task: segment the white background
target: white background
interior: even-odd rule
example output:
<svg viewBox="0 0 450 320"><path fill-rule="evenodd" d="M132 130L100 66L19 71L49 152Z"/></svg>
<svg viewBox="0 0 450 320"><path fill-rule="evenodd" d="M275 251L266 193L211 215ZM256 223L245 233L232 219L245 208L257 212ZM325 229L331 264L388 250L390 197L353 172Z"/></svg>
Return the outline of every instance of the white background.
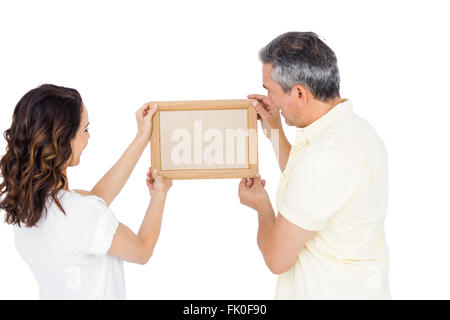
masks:
<svg viewBox="0 0 450 320"><path fill-rule="evenodd" d="M232 99L246 98L247 93L263 93L260 62L257 57L258 50L276 36L287 31L314 31L324 38L337 55L341 74L341 96L352 99L356 112L371 123L385 142L389 151L390 198L386 227L391 259L390 283L393 299L450 298L450 240L449 169L450 157L447 128L450 115L449 90L449 29L447 1L177 1L0 1L0 131L9 128L14 107L23 94L40 84L51 83L78 88L89 111L91 138L80 165L67 171L71 188L90 189L116 161L136 134L134 112L145 102L151 100ZM257 220L255 212L240 205L237 195L238 180L175 181L168 197L161 234L155 253L146 266L125 263L127 295L130 299L184 298L189 299L271 299L274 295L276 277L266 268L256 243ZM11 227L0 222L0 299L34 299L38 297L38 287L29 268L16 252ZM126 186L111 206L120 221L137 231L149 200L144 178L150 161L150 152L147 148ZM280 172L268 141L261 135L259 141L260 173L266 179L269 195L274 200ZM0 154L5 153L5 140L0 138ZM293 139L294 128L287 128L288 136Z"/></svg>

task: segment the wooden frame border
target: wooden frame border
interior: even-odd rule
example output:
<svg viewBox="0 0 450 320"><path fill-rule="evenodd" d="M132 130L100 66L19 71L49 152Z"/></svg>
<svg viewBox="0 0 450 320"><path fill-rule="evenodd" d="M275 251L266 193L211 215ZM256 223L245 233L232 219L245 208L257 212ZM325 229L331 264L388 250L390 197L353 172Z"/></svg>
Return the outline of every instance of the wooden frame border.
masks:
<svg viewBox="0 0 450 320"><path fill-rule="evenodd" d="M247 178L254 177L258 172L258 148L257 125L257 114L252 105L253 100L243 99L241 100L219 100L175 101L162 101L152 102L158 104L158 110L153 116L152 132L151 137L151 163L153 168L157 169L160 175L173 179L209 179L232 178ZM178 111L201 110L231 110L234 109L247 109L247 129L255 129L254 143L250 143L250 137L247 135L248 143L248 161L249 165L248 169L237 168L225 169L203 169L161 170L160 133L160 111ZM251 154L255 155L256 159L255 164L250 163Z"/></svg>

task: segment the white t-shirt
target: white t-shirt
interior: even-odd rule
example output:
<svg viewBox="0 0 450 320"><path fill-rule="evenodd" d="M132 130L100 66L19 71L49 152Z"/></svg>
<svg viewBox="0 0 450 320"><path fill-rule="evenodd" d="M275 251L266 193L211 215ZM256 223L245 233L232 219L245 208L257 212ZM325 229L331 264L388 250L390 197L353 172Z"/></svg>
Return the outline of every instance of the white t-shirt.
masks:
<svg viewBox="0 0 450 320"><path fill-rule="evenodd" d="M50 204L47 214L43 214L37 225L31 228L14 226L16 249L30 267L39 285L41 299L125 299L125 286L122 260L107 254L119 223L112 212L102 199L96 196L83 196L71 190L67 191L62 190L57 196L66 213L65 215L49 197L46 202Z"/></svg>
<svg viewBox="0 0 450 320"><path fill-rule="evenodd" d="M351 102L347 100L336 106L323 116L308 126L298 130L286 167L281 177L277 197L277 209L287 220L304 229L316 232L312 239L308 241L290 270L278 277L276 298L281 299L390 299L388 280L389 261L384 229L384 221L387 209L388 191L388 178L387 153L383 142L369 124L354 113Z"/></svg>

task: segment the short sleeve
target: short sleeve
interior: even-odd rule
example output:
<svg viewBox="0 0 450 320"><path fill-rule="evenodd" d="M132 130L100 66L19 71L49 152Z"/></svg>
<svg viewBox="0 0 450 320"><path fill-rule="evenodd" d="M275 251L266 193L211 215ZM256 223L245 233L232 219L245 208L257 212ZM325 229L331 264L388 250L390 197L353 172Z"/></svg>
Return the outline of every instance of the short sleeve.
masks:
<svg viewBox="0 0 450 320"><path fill-rule="evenodd" d="M352 152L321 147L311 148L296 159L288 176L281 181L277 198L277 209L287 220L304 229L312 231L320 231L326 227L328 219L335 213L347 202L358 187L361 175L364 168L363 161Z"/></svg>
<svg viewBox="0 0 450 320"><path fill-rule="evenodd" d="M63 233L62 235L71 247L77 251L87 254L101 255L106 254L110 247L119 223L112 211L101 198L94 196L79 196L66 203L69 207L65 208L66 214L63 225Z"/></svg>

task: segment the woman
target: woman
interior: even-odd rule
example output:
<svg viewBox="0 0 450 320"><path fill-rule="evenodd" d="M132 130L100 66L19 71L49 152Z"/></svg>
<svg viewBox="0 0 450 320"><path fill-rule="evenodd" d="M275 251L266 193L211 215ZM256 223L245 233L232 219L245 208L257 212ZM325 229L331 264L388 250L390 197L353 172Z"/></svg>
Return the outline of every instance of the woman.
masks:
<svg viewBox="0 0 450 320"><path fill-rule="evenodd" d="M88 113L78 92L73 89L51 85L43 85L28 92L18 103L14 111L12 125L4 134L7 144L7 151L0 162L3 180L0 185L0 208L6 211L5 222L13 225L17 250L30 267L39 284L41 299L125 299L125 290L122 261L145 264L151 256L159 235L163 210L167 193L172 184L171 180L165 179L150 169L147 175L147 184L151 197L145 216L137 235L118 221L108 207L123 187L150 139L153 115L157 109L157 105L144 104L136 113L138 131L135 138L117 162L90 191L70 189L66 174L67 167L79 165L81 154L88 142Z"/></svg>

